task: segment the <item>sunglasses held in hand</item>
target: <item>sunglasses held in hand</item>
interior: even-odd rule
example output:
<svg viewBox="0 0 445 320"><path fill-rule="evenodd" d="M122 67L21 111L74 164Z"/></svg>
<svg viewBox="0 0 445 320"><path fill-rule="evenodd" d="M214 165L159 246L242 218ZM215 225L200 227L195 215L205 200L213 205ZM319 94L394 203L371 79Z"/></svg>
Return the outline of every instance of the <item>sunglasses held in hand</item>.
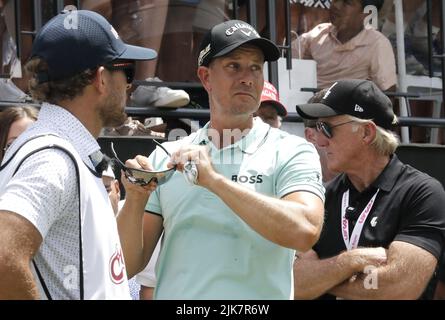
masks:
<svg viewBox="0 0 445 320"><path fill-rule="evenodd" d="M156 181L158 185L161 185L169 180L175 171L177 166L172 167L172 168L160 171L151 171L142 169L130 168L126 166L119 158L116 153L114 147L113 142L111 142L111 150L115 159L123 171L124 171L125 175L130 182L138 185L145 186L149 184L153 181ZM153 140L166 154L170 156L169 152L157 141L153 139Z"/></svg>

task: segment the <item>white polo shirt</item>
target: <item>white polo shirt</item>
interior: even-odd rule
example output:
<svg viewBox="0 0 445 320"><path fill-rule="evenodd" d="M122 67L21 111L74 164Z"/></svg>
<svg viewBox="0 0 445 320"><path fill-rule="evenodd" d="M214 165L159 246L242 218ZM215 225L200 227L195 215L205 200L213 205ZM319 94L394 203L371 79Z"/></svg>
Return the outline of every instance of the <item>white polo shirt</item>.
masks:
<svg viewBox="0 0 445 320"><path fill-rule="evenodd" d="M202 187L189 185L180 172L176 172L166 184L158 187L149 200L145 210L163 216L164 237L156 271L157 285L155 292L155 299L293 299L293 286L292 267L295 251L278 245L262 237L243 221L220 199L213 193ZM164 143L164 146L172 153L183 144L205 144L209 146L209 153L216 171L233 181L240 183L245 187L271 197L280 198L294 192L310 192L324 200L324 190L321 177L321 170L317 152L313 146L305 140L269 126L256 117L253 127L246 136L234 144L217 150L207 137L208 125L181 141ZM169 158L158 148L149 156L156 169L164 168Z"/></svg>

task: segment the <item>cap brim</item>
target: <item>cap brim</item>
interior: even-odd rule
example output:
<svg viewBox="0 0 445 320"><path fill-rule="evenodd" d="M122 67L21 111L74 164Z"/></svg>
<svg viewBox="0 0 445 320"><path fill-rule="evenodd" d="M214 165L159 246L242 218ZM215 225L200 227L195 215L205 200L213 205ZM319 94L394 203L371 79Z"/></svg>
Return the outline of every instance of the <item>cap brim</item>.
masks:
<svg viewBox="0 0 445 320"><path fill-rule="evenodd" d="M259 47L262 51L264 55L265 61L276 61L280 56L280 52L278 48L274 43L267 39L263 38L256 38L254 39L247 40L243 42L238 42L228 46L213 56L213 58L224 56L242 45L249 44Z"/></svg>
<svg viewBox="0 0 445 320"><path fill-rule="evenodd" d="M157 56L157 52L154 50L147 48L125 44L126 49L119 57L119 59L126 60L148 60L155 59Z"/></svg>
<svg viewBox="0 0 445 320"><path fill-rule="evenodd" d="M297 105L296 108L297 113L303 118L306 119L316 119L324 117L329 117L333 116L338 115L338 113L327 105L319 103L312 103L310 104L305 104Z"/></svg>
<svg viewBox="0 0 445 320"><path fill-rule="evenodd" d="M280 102L273 100L262 100L261 103L264 102L266 102L272 104L276 107L278 115L282 117L288 116L287 115L287 111L285 107Z"/></svg>

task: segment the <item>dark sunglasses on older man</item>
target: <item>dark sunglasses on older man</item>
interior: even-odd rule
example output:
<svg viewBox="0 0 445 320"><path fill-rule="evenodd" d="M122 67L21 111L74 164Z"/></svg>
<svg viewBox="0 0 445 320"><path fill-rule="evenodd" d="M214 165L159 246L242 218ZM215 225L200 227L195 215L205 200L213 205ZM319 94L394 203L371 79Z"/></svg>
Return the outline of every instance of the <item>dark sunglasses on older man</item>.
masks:
<svg viewBox="0 0 445 320"><path fill-rule="evenodd" d="M321 121L317 121L316 124L316 129L317 131L322 133L323 135L329 139L331 139L333 136L333 128L338 127L349 123L356 122L353 120L334 125L331 125L325 122Z"/></svg>
<svg viewBox="0 0 445 320"><path fill-rule="evenodd" d="M169 169L158 171L151 171L140 169L130 168L125 165L118 157L115 151L114 146L112 141L111 143L111 150L115 159L123 171L128 180L132 183L144 186L148 185L151 181L156 181L158 185L161 185L169 180L175 171L176 170L176 166ZM157 141L153 139L153 140L167 155L171 156L169 152Z"/></svg>
<svg viewBox="0 0 445 320"><path fill-rule="evenodd" d="M125 75L126 75L127 83L130 84L133 82L135 74L135 67L133 62L111 62L103 66L108 70L113 71L121 70L124 71Z"/></svg>

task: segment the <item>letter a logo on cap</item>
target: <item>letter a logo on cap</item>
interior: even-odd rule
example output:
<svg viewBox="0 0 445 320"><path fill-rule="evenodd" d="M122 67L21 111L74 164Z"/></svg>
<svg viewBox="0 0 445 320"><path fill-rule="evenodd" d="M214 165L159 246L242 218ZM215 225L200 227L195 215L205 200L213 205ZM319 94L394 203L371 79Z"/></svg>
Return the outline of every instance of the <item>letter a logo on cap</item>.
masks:
<svg viewBox="0 0 445 320"><path fill-rule="evenodd" d="M111 31L113 35L114 35L116 39L119 39L119 35L118 32L114 29L115 28L111 26Z"/></svg>
<svg viewBox="0 0 445 320"><path fill-rule="evenodd" d="M354 111L357 112L359 112L363 113L364 111L364 109L360 106L357 104L356 103Z"/></svg>

